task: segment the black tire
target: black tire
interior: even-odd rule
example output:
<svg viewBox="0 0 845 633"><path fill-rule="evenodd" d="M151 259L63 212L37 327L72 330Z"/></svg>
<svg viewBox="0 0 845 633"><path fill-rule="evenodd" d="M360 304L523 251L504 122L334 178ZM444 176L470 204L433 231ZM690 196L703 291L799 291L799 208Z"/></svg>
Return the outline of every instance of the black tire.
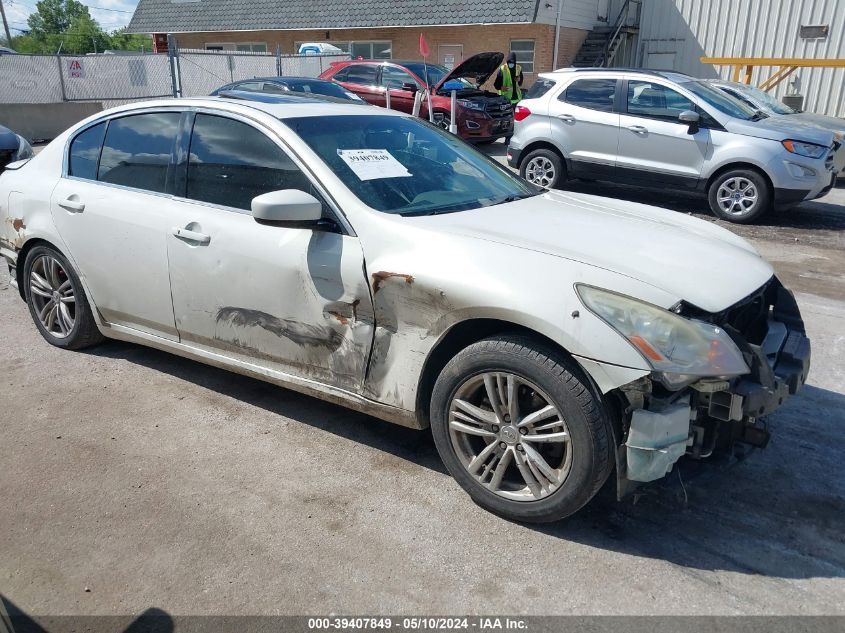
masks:
<svg viewBox="0 0 845 633"><path fill-rule="evenodd" d="M431 403L431 425L436 447L448 471L478 505L507 519L526 522L551 522L570 516L588 503L606 481L614 466L612 442L602 403L577 365L563 354L523 335L503 335L480 341L459 352L444 368L435 383ZM570 438L563 450L571 450L568 473L556 489L541 499L513 500L493 491L472 476L458 454L449 425L450 408L457 393L474 379L488 372L506 372L529 381L538 387L557 409L565 422ZM504 448L505 444L494 438L493 442ZM505 428L501 427L500 436L504 438ZM517 444L514 449L526 452ZM515 465L511 459L507 468ZM518 439L524 443L525 435Z"/></svg>
<svg viewBox="0 0 845 633"><path fill-rule="evenodd" d="M525 156L520 165L520 176L532 183L547 189L551 189L562 185L566 179L566 172L563 160L559 154L549 149L537 149Z"/></svg>
<svg viewBox="0 0 845 633"><path fill-rule="evenodd" d="M36 246L27 255L24 266L23 285L25 297L32 318L40 333L51 344L62 349L78 350L101 343L104 339L96 324L83 288L78 276L64 256L54 248L47 246ZM70 284L75 301L73 303L73 325L65 336L49 331L38 315L37 299L31 288L32 271L35 265L41 265L45 258L53 258L60 266L59 278Z"/></svg>
<svg viewBox="0 0 845 633"><path fill-rule="evenodd" d="M738 168L730 170L718 175L711 184L708 190L708 202L711 210L718 218L731 222L741 224L749 224L755 222L771 210L773 197L771 187L766 178L758 172L751 169ZM734 200L724 200L731 191L735 191L739 198ZM752 204L742 191L753 192L755 199ZM724 205L730 205L727 209Z"/></svg>

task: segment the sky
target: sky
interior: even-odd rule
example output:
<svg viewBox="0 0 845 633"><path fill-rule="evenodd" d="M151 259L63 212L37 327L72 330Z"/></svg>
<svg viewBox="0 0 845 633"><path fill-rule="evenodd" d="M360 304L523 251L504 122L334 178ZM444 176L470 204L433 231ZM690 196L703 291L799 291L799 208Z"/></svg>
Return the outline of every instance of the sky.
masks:
<svg viewBox="0 0 845 633"><path fill-rule="evenodd" d="M89 7L89 11L93 18L98 21L105 30L110 31L127 25L139 0L78 0ZM37 0L3 0L6 14L12 35L20 34L20 29L27 29L27 17L35 11ZM0 21L0 31L2 31L2 21Z"/></svg>

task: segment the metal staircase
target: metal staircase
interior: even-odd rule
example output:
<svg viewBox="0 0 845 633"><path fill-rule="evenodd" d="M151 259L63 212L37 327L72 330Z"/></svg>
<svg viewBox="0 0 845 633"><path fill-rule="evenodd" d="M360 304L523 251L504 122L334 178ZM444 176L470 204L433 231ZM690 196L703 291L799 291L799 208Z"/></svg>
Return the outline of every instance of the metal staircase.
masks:
<svg viewBox="0 0 845 633"><path fill-rule="evenodd" d="M576 67L607 67L611 65L619 49L631 35L636 34L639 30L639 0L625 0L613 25L609 26L595 27L588 35L572 64ZM629 24L631 17L635 18L633 24Z"/></svg>

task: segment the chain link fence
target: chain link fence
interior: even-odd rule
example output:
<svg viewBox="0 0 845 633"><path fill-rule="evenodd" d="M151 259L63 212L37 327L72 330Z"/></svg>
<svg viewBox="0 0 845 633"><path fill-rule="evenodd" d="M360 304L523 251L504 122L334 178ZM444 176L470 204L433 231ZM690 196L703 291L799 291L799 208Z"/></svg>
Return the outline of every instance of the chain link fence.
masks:
<svg viewBox="0 0 845 633"><path fill-rule="evenodd" d="M182 96L186 97L207 95L220 86L234 81L267 76L302 76L317 77L334 61L348 60L350 55L289 55L227 51L173 50L166 54L121 53L77 56L57 55L0 55L0 103L49 103L97 101L108 107L130 102L156 98Z"/></svg>

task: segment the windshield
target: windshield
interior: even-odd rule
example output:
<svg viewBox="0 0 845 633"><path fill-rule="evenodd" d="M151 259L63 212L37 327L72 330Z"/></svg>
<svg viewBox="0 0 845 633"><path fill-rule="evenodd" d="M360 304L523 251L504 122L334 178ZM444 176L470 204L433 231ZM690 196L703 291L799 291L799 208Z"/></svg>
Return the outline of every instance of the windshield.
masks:
<svg viewBox="0 0 845 633"><path fill-rule="evenodd" d="M732 117L744 120L753 120L760 117L758 115L758 110L712 86L708 83L696 81L689 81L681 84L682 86L702 99L707 103L719 111Z"/></svg>
<svg viewBox="0 0 845 633"><path fill-rule="evenodd" d="M732 85L731 89L735 90L740 96L747 95L751 99L760 105L763 110L775 114L795 114L797 111L778 100L768 93L755 87L746 85L736 86Z"/></svg>
<svg viewBox="0 0 845 633"><path fill-rule="evenodd" d="M543 191L517 177L455 136L418 119L383 115L308 117L282 119L329 167L353 194L370 207L386 213L406 215L425 215L481 208L536 195Z"/></svg>
<svg viewBox="0 0 845 633"><path fill-rule="evenodd" d="M415 63L405 63L401 64L417 76L425 81L426 70L428 74L428 84L431 88L435 86L452 71L443 66L433 64ZM459 83L462 88L470 88L475 86L471 82L465 79L454 79L449 82L455 81L456 87Z"/></svg>

